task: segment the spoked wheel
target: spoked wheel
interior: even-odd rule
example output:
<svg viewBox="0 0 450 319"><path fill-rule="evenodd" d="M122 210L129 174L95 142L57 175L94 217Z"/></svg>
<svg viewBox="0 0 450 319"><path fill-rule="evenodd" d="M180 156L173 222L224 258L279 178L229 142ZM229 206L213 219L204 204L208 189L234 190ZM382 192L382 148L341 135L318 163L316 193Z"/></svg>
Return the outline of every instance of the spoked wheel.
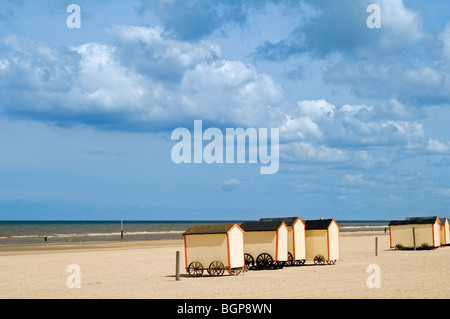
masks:
<svg viewBox="0 0 450 319"><path fill-rule="evenodd" d="M263 253L259 255L258 256L256 260L256 265L257 269L268 269L272 266L273 260L273 259L270 254L264 253Z"/></svg>
<svg viewBox="0 0 450 319"><path fill-rule="evenodd" d="M314 264L318 265L322 265L325 264L325 257L321 255L317 255L314 259Z"/></svg>
<svg viewBox="0 0 450 319"><path fill-rule="evenodd" d="M242 269L240 268L234 268L236 269L231 269L230 271L230 275L235 276L239 275L241 273Z"/></svg>
<svg viewBox="0 0 450 319"><path fill-rule="evenodd" d="M204 270L203 266L200 262L194 261L188 267L187 271L189 275L194 277L198 277L202 275Z"/></svg>
<svg viewBox="0 0 450 319"><path fill-rule="evenodd" d="M329 260L328 259L327 264L332 265L336 264L336 260Z"/></svg>
<svg viewBox="0 0 450 319"><path fill-rule="evenodd" d="M274 261L272 264L272 268L275 269L281 269L286 265L286 261Z"/></svg>
<svg viewBox="0 0 450 319"><path fill-rule="evenodd" d="M305 260L295 260L294 262L294 266L301 266L305 264Z"/></svg>
<svg viewBox="0 0 450 319"><path fill-rule="evenodd" d="M225 268L222 262L218 261L212 261L207 271L212 276L222 276L224 273Z"/></svg>
<svg viewBox="0 0 450 319"><path fill-rule="evenodd" d="M255 265L254 260L254 259L250 254L246 253L244 255L245 262L244 260L245 264L245 268L248 269L253 269Z"/></svg>
<svg viewBox="0 0 450 319"><path fill-rule="evenodd" d="M288 266L293 266L295 265L295 261L293 257L292 253L288 252L288 259L285 264L285 266L290 267Z"/></svg>

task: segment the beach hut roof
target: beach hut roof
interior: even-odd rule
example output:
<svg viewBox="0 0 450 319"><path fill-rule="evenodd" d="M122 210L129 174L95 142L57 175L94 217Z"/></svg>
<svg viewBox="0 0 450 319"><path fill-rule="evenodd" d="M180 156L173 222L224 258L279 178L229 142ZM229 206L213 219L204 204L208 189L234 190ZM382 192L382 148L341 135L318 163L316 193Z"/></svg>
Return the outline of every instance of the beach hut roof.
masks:
<svg viewBox="0 0 450 319"><path fill-rule="evenodd" d="M263 218L259 219L259 222L280 222L278 223L284 222L288 226L293 226L295 222L300 218L298 217L282 217L278 218Z"/></svg>
<svg viewBox="0 0 450 319"><path fill-rule="evenodd" d="M207 225L195 226L191 227L182 234L184 235L205 234L226 234L235 224L221 224L219 225Z"/></svg>
<svg viewBox="0 0 450 319"><path fill-rule="evenodd" d="M321 219L319 220L309 220L305 221L305 228L306 230L323 229L327 229L334 220L335 219Z"/></svg>
<svg viewBox="0 0 450 319"><path fill-rule="evenodd" d="M282 220L280 221L260 222L259 221L243 222L239 225L245 232L256 231L277 231L284 221Z"/></svg>
<svg viewBox="0 0 450 319"><path fill-rule="evenodd" d="M434 217L408 217L404 219L406 220L394 220L389 223L389 226L403 225L420 224L433 224L438 220L439 222L439 218L436 216L432 216Z"/></svg>

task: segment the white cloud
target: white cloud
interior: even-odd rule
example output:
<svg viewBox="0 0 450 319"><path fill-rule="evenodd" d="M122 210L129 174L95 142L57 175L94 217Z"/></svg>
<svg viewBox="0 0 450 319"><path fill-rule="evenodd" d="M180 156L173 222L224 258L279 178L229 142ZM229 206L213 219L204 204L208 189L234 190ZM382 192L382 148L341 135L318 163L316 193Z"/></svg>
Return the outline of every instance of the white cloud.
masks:
<svg viewBox="0 0 450 319"><path fill-rule="evenodd" d="M298 104L300 114L307 116L314 120L324 117L334 117L334 112L335 106L329 103L325 100L313 100L311 101L306 100L302 101L299 101Z"/></svg>
<svg viewBox="0 0 450 319"><path fill-rule="evenodd" d="M433 139L430 138L427 143L426 148L427 151L434 153L441 153L446 154L450 152L450 146Z"/></svg>
<svg viewBox="0 0 450 319"><path fill-rule="evenodd" d="M332 148L322 145L316 146L310 143L302 142L292 142L286 144L280 145L281 158L282 157L286 158L284 159L299 161L314 161L326 163L341 162L345 161L349 159L347 152L343 150Z"/></svg>

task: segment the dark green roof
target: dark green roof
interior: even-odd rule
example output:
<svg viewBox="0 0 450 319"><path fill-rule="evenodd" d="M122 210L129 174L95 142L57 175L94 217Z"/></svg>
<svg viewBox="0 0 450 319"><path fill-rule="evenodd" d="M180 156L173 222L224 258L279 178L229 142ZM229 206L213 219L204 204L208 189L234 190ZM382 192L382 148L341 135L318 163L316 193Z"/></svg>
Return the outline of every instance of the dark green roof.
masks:
<svg viewBox="0 0 450 319"><path fill-rule="evenodd" d="M408 217L403 220L394 220L389 223L389 226L404 225L423 224L434 224L438 218L439 217L434 216L432 217Z"/></svg>
<svg viewBox="0 0 450 319"><path fill-rule="evenodd" d="M191 227L183 233L183 235L204 234L226 234L235 224L221 224L219 225L207 225L195 226Z"/></svg>
<svg viewBox="0 0 450 319"><path fill-rule="evenodd" d="M333 220L334 219L322 219L318 220L306 220L305 223L305 230L323 229L327 229Z"/></svg>
<svg viewBox="0 0 450 319"><path fill-rule="evenodd" d="M284 222L282 221L261 222L257 221L252 221L250 222L243 222L239 225L245 232L258 231L277 231L282 224Z"/></svg>
<svg viewBox="0 0 450 319"><path fill-rule="evenodd" d="M259 222L286 222L284 223L288 226L293 226L293 224L300 218L298 217L281 217L279 218L263 218L259 219Z"/></svg>

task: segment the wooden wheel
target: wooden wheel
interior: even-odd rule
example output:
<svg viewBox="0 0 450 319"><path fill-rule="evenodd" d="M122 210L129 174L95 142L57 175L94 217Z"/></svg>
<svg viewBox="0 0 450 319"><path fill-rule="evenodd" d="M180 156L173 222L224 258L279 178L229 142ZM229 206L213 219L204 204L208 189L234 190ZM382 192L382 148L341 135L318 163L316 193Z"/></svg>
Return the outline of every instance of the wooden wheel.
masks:
<svg viewBox="0 0 450 319"><path fill-rule="evenodd" d="M188 272L190 276L197 277L198 277L202 275L204 270L203 266L200 262L194 261L188 266L187 271Z"/></svg>
<svg viewBox="0 0 450 319"><path fill-rule="evenodd" d="M314 259L314 264L316 264L321 265L325 263L325 257L321 255L317 255Z"/></svg>
<svg viewBox="0 0 450 319"><path fill-rule="evenodd" d="M230 275L235 276L239 275L241 273L242 269L240 268L234 268L236 269L231 269L230 271Z"/></svg>
<svg viewBox="0 0 450 319"><path fill-rule="evenodd" d="M330 265L332 265L336 264L336 260L330 260L326 262Z"/></svg>
<svg viewBox="0 0 450 319"><path fill-rule="evenodd" d="M244 254L245 264L245 268L250 269L252 269L254 266L254 259L250 254L246 253Z"/></svg>
<svg viewBox="0 0 450 319"><path fill-rule="evenodd" d="M272 264L272 268L275 269L282 269L286 264L286 262L284 261L274 261Z"/></svg>
<svg viewBox="0 0 450 319"><path fill-rule="evenodd" d="M212 261L208 269L208 273L212 276L222 276L224 273L225 268L222 262L218 261Z"/></svg>
<svg viewBox="0 0 450 319"><path fill-rule="evenodd" d="M301 266L305 264L305 260L295 260L294 262L294 266Z"/></svg>
<svg viewBox="0 0 450 319"><path fill-rule="evenodd" d="M272 266L273 260L273 259L270 254L266 253L259 254L256 260L256 265L257 269L268 269Z"/></svg>
<svg viewBox="0 0 450 319"><path fill-rule="evenodd" d="M285 266L290 267L288 266L293 266L295 265L295 261L293 257L292 253L288 252L288 259L285 264Z"/></svg>

